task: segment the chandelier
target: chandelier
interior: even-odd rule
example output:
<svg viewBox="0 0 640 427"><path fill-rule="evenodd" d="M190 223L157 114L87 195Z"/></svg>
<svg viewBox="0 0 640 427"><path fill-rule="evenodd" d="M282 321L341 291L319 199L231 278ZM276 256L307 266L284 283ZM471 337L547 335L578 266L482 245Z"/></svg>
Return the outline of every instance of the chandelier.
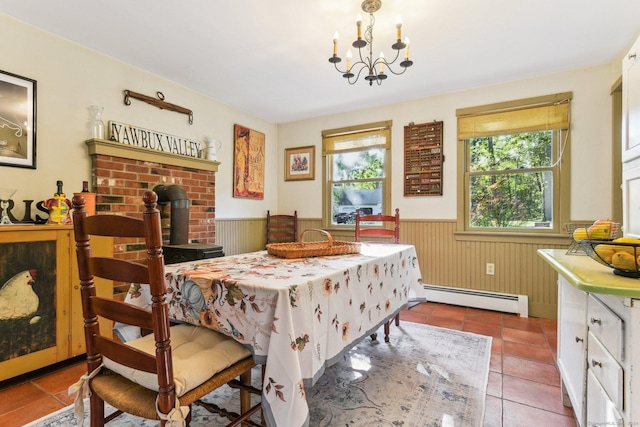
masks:
<svg viewBox="0 0 640 427"><path fill-rule="evenodd" d="M352 43L353 47L358 49L358 60L352 64L352 55L350 49L346 55L346 70L339 70L338 65L342 60L338 55L338 46L339 36L336 31L333 40L333 56L329 58L329 62L333 63L337 71L352 85L356 83L366 69L364 78L371 86L375 82L379 85L388 77L384 69L396 75L403 74L413 63L409 58L409 40L407 36L402 42L401 33L402 22L399 17L396 23L397 40L391 47L396 51L395 58L391 61L386 60L382 51L377 59L373 60L373 29L375 21L373 14L381 8L381 0L364 0L361 5L363 11L369 14L370 20L362 39L362 19L359 14L356 21L357 31L357 39ZM392 65L399 59L401 49L404 49L404 58L399 64L401 71L393 70Z"/></svg>

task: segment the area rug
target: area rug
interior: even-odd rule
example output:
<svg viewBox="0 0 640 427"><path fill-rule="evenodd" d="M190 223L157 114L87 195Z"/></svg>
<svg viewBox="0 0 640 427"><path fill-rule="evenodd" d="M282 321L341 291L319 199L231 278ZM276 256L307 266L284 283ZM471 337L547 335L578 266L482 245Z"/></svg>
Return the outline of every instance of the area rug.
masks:
<svg viewBox="0 0 640 427"><path fill-rule="evenodd" d="M390 343L365 339L327 370L313 387L306 390L310 411L310 427L373 427L482 426L491 352L491 337L402 321L400 327L392 327ZM71 406L27 425L31 427L59 427L76 425ZM225 386L207 395L207 400L237 411L238 407L236 391ZM225 426L225 420L195 405L191 426ZM157 426L157 422L138 418L124 414L109 423L110 427L138 426L143 427ZM259 378L259 369L253 378ZM384 336L381 329L377 336Z"/></svg>

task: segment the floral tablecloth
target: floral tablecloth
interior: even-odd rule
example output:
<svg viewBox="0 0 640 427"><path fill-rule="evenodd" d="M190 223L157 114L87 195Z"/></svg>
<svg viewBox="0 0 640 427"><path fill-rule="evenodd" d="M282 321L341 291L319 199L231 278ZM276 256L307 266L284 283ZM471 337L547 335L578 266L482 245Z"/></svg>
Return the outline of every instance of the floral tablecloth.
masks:
<svg viewBox="0 0 640 427"><path fill-rule="evenodd" d="M263 411L268 426L292 427L309 425L309 412L305 397L305 387L311 387L328 366L406 305L409 298L423 297L421 275L414 247L409 245L375 244L362 243L360 254L294 259L277 258L264 251L169 265L165 267L169 294L167 298L172 318L209 327L234 337L238 341L250 347L257 363L266 363L263 391ZM127 301L144 305L144 289L132 285Z"/></svg>

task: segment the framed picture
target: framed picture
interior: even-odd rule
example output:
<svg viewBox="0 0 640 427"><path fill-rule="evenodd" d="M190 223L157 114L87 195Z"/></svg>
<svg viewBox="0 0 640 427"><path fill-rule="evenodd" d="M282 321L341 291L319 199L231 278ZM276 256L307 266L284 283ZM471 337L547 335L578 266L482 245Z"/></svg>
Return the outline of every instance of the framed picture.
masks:
<svg viewBox="0 0 640 427"><path fill-rule="evenodd" d="M261 133L237 124L234 124L234 191L233 196L255 199L264 199L264 194L265 152L265 135Z"/></svg>
<svg viewBox="0 0 640 427"><path fill-rule="evenodd" d="M304 180L315 180L315 146L304 146L306 147L289 148L285 150L285 181Z"/></svg>
<svg viewBox="0 0 640 427"><path fill-rule="evenodd" d="M0 70L0 166L12 166L36 169L36 81Z"/></svg>

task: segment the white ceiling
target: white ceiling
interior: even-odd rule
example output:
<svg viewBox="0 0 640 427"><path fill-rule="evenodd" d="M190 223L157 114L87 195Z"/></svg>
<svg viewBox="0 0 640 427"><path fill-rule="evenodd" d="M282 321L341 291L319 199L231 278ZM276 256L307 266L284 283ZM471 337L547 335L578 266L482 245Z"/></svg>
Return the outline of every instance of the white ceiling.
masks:
<svg viewBox="0 0 640 427"><path fill-rule="evenodd" d="M382 7L375 15L374 57L382 50L389 60L395 52L390 47L395 41L395 22L398 15L403 16L403 36L410 36L413 65L403 76L390 76L380 87L359 81L351 87L327 60L332 54L333 32L340 32L339 54L343 57L355 36L355 18L360 12L366 25L369 17L360 10L361 0L107 0L0 0L0 12L4 13L85 46L159 75L274 123L281 123L401 101L610 62L624 49L640 30L640 0L384 0Z"/></svg>

